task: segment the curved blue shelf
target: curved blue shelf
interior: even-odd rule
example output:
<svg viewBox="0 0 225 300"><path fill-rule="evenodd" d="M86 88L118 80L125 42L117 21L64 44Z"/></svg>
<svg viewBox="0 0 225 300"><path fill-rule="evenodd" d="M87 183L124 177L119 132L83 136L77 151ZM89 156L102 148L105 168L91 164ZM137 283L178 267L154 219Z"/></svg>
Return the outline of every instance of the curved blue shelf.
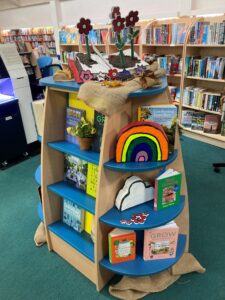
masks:
<svg viewBox="0 0 225 300"><path fill-rule="evenodd" d="M48 229L53 233L55 234L63 240L82 254L89 259L94 262L94 244L91 239L90 235L85 232L84 231L80 233L76 231L72 228L60 221L58 221L50 225L48 225Z"/></svg>
<svg viewBox="0 0 225 300"><path fill-rule="evenodd" d="M160 79L162 83L160 86L152 87L148 89L141 89L131 93L127 96L130 98L137 97L152 96L158 94L159 94L165 91L168 85L167 82L167 77L165 76L161 78Z"/></svg>
<svg viewBox="0 0 225 300"><path fill-rule="evenodd" d="M39 202L38 205L38 215L41 221L44 222L44 220L42 206L41 202Z"/></svg>
<svg viewBox="0 0 225 300"><path fill-rule="evenodd" d="M41 167L40 164L36 170L35 175L35 179L38 185L41 185Z"/></svg>
<svg viewBox="0 0 225 300"><path fill-rule="evenodd" d="M58 82L53 80L53 76L48 76L50 77L47 77L40 79L39 84L42 86L46 86L55 88L60 89L62 89L70 91L78 91L80 87L80 84L76 83L75 81L63 82Z"/></svg>
<svg viewBox="0 0 225 300"><path fill-rule="evenodd" d="M121 172L142 172L149 171L157 169L163 168L172 163L177 157L178 151L175 149L173 153L169 155L168 160L164 161L154 162L132 162L122 163L118 163L114 160L104 163L104 167L105 167L111 170Z"/></svg>
<svg viewBox="0 0 225 300"><path fill-rule="evenodd" d="M95 199L87 194L85 192L78 189L73 185L68 182L64 181L60 181L60 182L53 184L52 184L48 186L48 190L49 190L60 196L69 200L84 209L88 211L92 214L95 215Z"/></svg>
<svg viewBox="0 0 225 300"><path fill-rule="evenodd" d="M63 152L63 153L72 155L84 160L88 162L90 162L96 165L100 164L99 163L100 153L92 151L88 151L80 150L80 147L77 145L70 143L66 141L59 141L55 142L50 142L49 141L48 146L56 150Z"/></svg>
<svg viewBox="0 0 225 300"><path fill-rule="evenodd" d="M152 275L163 271L169 268L173 265L180 259L184 252L186 243L186 235L180 234L179 233L178 242L176 256L175 258L148 261L143 260L143 256L142 247L140 247L137 251L136 259L132 261L124 262L116 264L110 264L108 256L103 259L100 263L101 266L105 268L114 273L115 273L128 276L143 276Z"/></svg>
<svg viewBox="0 0 225 300"><path fill-rule="evenodd" d="M153 205L153 201L148 202L134 207L129 209L121 212L115 206L102 216L100 218L100 222L101 222L112 227L135 230L143 230L161 226L169 222L177 217L182 211L184 207L185 201L185 196L180 196L180 204L176 205L170 207L159 211L154 211ZM150 214L144 224L133 224L129 225L120 223L120 220L130 220L133 214L142 212L147 212Z"/></svg>

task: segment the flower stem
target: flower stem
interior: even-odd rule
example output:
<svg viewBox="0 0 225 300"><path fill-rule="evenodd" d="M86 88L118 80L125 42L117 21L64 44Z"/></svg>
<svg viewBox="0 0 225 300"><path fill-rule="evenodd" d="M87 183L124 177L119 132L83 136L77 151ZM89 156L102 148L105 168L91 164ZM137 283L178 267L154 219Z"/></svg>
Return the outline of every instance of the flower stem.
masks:
<svg viewBox="0 0 225 300"><path fill-rule="evenodd" d="M133 31L133 27L130 27L130 37L131 51L131 59L134 59L134 44Z"/></svg>
<svg viewBox="0 0 225 300"><path fill-rule="evenodd" d="M121 67L124 68L125 68L125 59L124 54L122 48L119 49L121 63ZM117 33L118 44L122 45L121 44L121 38L120 33Z"/></svg>
<svg viewBox="0 0 225 300"><path fill-rule="evenodd" d="M85 40L87 53L88 59L91 60L90 51L90 49L88 40L88 36L86 34L85 36Z"/></svg>

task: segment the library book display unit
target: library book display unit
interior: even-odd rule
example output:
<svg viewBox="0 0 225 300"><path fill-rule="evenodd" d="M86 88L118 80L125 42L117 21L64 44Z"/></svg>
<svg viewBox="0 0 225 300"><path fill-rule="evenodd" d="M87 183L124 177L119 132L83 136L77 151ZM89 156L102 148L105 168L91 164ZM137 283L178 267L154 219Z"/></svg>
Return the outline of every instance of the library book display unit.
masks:
<svg viewBox="0 0 225 300"><path fill-rule="evenodd" d="M116 113L111 116L106 116L105 119L100 153L89 151L82 151L78 146L65 142L65 119L69 93L78 93L79 85L75 82L54 82L51 76L41 80L41 84L47 87L46 101L44 115L44 130L42 140L41 167L41 180L43 203L44 222L46 229L47 241L49 250L57 253L83 274L96 285L96 289L100 291L112 277L116 273L131 276L143 276L158 273L169 268L179 260L184 252L188 252L189 234L189 215L187 187L178 131L176 132L175 151L169 157L168 161L140 163L115 163L115 148L118 131L132 121L137 121L137 110L139 105L160 104L170 104L171 100L167 85L167 79L163 77L161 86L151 88L147 90L139 90L130 94L127 103ZM175 219L179 227L179 235L177 253L176 258L151 261L144 261L141 254L142 249L137 250L137 260L115 264L110 263L108 257L108 232L114 227L133 229L137 232L137 239L143 239L143 230L165 224ZM138 174L145 180L154 180L159 171L168 166L182 173L181 200L179 205L157 212L153 211L153 204L146 203L123 212L116 211L114 207L115 196L124 181L128 176ZM96 199L76 189L64 181L64 153L78 157L99 166ZM95 243L84 232L78 233L62 222L62 198L66 198L94 215ZM144 225L128 226L120 223L120 219L125 218L130 214L142 210L149 212L149 219Z"/></svg>

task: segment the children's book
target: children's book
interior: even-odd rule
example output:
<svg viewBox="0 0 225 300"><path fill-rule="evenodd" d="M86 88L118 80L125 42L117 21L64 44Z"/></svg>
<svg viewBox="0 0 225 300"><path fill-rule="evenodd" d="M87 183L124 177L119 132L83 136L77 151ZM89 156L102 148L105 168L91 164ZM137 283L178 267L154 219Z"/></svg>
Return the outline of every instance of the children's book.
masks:
<svg viewBox="0 0 225 300"><path fill-rule="evenodd" d="M181 112L183 113L182 114L181 123L184 127L191 128L192 123L192 119L193 111L189 110L185 110Z"/></svg>
<svg viewBox="0 0 225 300"><path fill-rule="evenodd" d="M105 116L103 114L96 111L94 113L94 126L96 130L96 134L95 134L92 146L92 150L96 152L100 152L101 143L102 139L103 130L104 126Z"/></svg>
<svg viewBox="0 0 225 300"><path fill-rule="evenodd" d="M138 121L152 121L157 123L160 124L163 128L169 140L169 149L170 153L172 153L174 149L175 133L176 129L177 113L177 107L174 105L152 105L148 106L144 105L146 106L140 106L138 109Z"/></svg>
<svg viewBox="0 0 225 300"><path fill-rule="evenodd" d="M112 264L114 264L132 260L135 260L136 256L136 234L134 230L127 230L116 228L111 231L110 232L108 236L109 248L109 259Z"/></svg>
<svg viewBox="0 0 225 300"><path fill-rule="evenodd" d="M173 206L179 204L180 200L180 191L181 187L182 175L181 173L172 169L168 169L163 173L159 175L161 176L156 177L155 182L154 206L154 210L157 211Z"/></svg>
<svg viewBox="0 0 225 300"><path fill-rule="evenodd" d="M80 110L82 109L68 107L66 111L66 125L65 136L65 140L71 143L79 145L77 138L75 135L75 127L79 121L80 121L82 116L85 116L85 110Z"/></svg>
<svg viewBox="0 0 225 300"><path fill-rule="evenodd" d="M69 107L75 108L78 109L85 111L85 116L87 120L88 121L92 123L94 122L94 109L89 106L88 105L84 103L84 101L78 99L77 97L77 93L70 93L69 96Z"/></svg>
<svg viewBox="0 0 225 300"><path fill-rule="evenodd" d="M63 199L63 222L74 229L75 230L79 232L82 232L84 228L84 210L72 202L66 199Z"/></svg>
<svg viewBox="0 0 225 300"><path fill-rule="evenodd" d="M200 112L193 112L192 118L192 122L191 129L194 130L203 130L204 126L204 124L205 114Z"/></svg>
<svg viewBox="0 0 225 300"><path fill-rule="evenodd" d="M219 115L206 115L205 118L203 131L206 133L210 133L215 134L220 132L221 126L221 116Z"/></svg>
<svg viewBox="0 0 225 300"><path fill-rule="evenodd" d="M88 163L87 181L87 186L86 193L91 196L95 198L96 198L97 185L98 177L98 166L94 164L90 163Z"/></svg>
<svg viewBox="0 0 225 300"><path fill-rule="evenodd" d="M175 222L171 220L171 222L163 226L158 227L144 231L144 238L143 259L146 260L155 260L172 258L176 257L177 244L178 238L179 228Z"/></svg>
<svg viewBox="0 0 225 300"><path fill-rule="evenodd" d="M89 234L91 234L92 226L94 219L94 215L93 215L87 211L85 211L85 219L84 230Z"/></svg>
<svg viewBox="0 0 225 300"><path fill-rule="evenodd" d="M86 191L87 179L87 172L88 164L87 162L76 157L71 155L65 155L65 180L66 180L70 182L76 186L76 188Z"/></svg>

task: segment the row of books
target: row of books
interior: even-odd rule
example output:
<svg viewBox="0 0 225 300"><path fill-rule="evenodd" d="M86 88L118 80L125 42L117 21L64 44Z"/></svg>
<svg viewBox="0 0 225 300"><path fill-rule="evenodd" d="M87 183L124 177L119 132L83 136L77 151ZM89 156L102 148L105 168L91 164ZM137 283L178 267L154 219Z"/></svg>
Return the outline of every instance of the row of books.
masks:
<svg viewBox="0 0 225 300"><path fill-rule="evenodd" d="M70 59L74 60L76 56L77 52L69 51L62 51L62 53L61 58L63 63L68 63L68 59Z"/></svg>
<svg viewBox="0 0 225 300"><path fill-rule="evenodd" d="M172 24L164 24L150 27L150 28L145 29L142 35L142 43L145 44L182 44L184 43L187 27L187 25L183 23L174 23Z"/></svg>
<svg viewBox="0 0 225 300"><path fill-rule="evenodd" d="M7 31L3 31L3 36L23 35L37 35L50 34L54 34L53 27L37 27L35 28L25 28L13 30Z"/></svg>
<svg viewBox="0 0 225 300"><path fill-rule="evenodd" d="M54 37L50 35L41 35L43 36L36 35L32 35L26 36L20 35L22 36L11 36L3 37L5 43L16 42L22 41L26 42L39 41L54 41Z"/></svg>
<svg viewBox="0 0 225 300"><path fill-rule="evenodd" d="M88 35L88 37L91 43L94 44L101 44L105 45L107 41L108 30L106 29L97 29L95 30L91 30ZM80 35L80 40L81 44L85 44L85 39L84 35Z"/></svg>
<svg viewBox="0 0 225 300"><path fill-rule="evenodd" d="M129 34L129 30L128 28L124 28L121 33L122 37L122 41L125 43L129 43L129 39L128 38ZM110 31L110 43L113 44L117 43L117 33L111 30ZM134 39L134 44L139 44L140 42L140 34L138 34ZM138 28L133 29L136 30L138 30Z"/></svg>
<svg viewBox="0 0 225 300"><path fill-rule="evenodd" d="M44 45L48 48L55 48L56 47L55 42L35 42L31 42L32 48L38 48L41 44L42 46L42 43L44 43Z"/></svg>
<svg viewBox="0 0 225 300"><path fill-rule="evenodd" d="M188 76L192 76L205 78L218 79L224 79L225 77L225 57L199 57L189 56L185 58L185 74Z"/></svg>
<svg viewBox="0 0 225 300"><path fill-rule="evenodd" d="M110 231L108 235L109 255L109 259L112 264L135 260L136 258L136 253L137 243L143 243L143 259L146 261L150 260L154 260L174 258L176 255L178 236L179 232L179 228L175 222L171 221L165 225L144 231L144 241L137 240L136 236L136 232L133 230L127 230L116 228Z"/></svg>
<svg viewBox="0 0 225 300"><path fill-rule="evenodd" d="M171 97L173 101L180 102L180 87L175 86L171 85L168 85L169 90Z"/></svg>
<svg viewBox="0 0 225 300"><path fill-rule="evenodd" d="M79 44L79 34L73 29L67 29L63 30L60 30L59 33L59 43L62 44Z"/></svg>
<svg viewBox="0 0 225 300"><path fill-rule="evenodd" d="M212 111L221 112L221 103L220 98L221 100L221 94L219 93L211 92L206 89L198 87L190 86L188 86L184 88L183 100L183 104L185 105L192 106L196 108Z"/></svg>
<svg viewBox="0 0 225 300"><path fill-rule="evenodd" d="M182 68L182 60L181 56L171 55L166 55L164 56L159 56L157 57L157 61L159 65L159 67L165 69L167 74L181 74Z"/></svg>
<svg viewBox="0 0 225 300"><path fill-rule="evenodd" d="M190 44L225 44L225 20L221 21L223 22L216 22L212 23L208 22L196 22L194 26L192 26L190 33Z"/></svg>
<svg viewBox="0 0 225 300"><path fill-rule="evenodd" d="M219 115L205 114L201 112L197 112L189 110L183 110L182 113L181 123L184 127L189 128L193 130L197 130L205 132L205 133L218 134L220 133L221 135L225 136L225 127L222 122L223 127L222 125L221 127L221 116Z"/></svg>

